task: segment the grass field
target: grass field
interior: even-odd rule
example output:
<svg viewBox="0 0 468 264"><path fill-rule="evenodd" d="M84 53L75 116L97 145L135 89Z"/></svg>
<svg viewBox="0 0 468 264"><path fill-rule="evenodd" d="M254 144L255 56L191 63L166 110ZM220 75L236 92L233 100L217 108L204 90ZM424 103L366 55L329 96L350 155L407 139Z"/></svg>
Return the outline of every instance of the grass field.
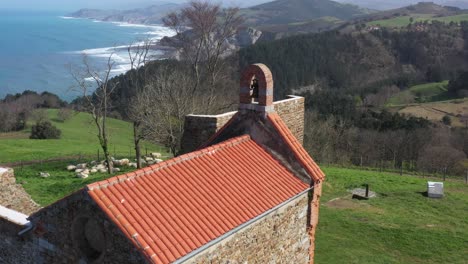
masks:
<svg viewBox="0 0 468 264"><path fill-rule="evenodd" d="M408 98L412 98L413 101L421 103L424 102L430 102L443 100L448 99L447 92L448 81L443 81L441 82L429 83L417 85L413 86L408 89L401 92L393 96L388 100L387 105L392 106L407 104Z"/></svg>
<svg viewBox="0 0 468 264"><path fill-rule="evenodd" d="M457 115L464 115L468 114L468 98L464 99L459 99L446 101L426 103L420 104L411 104L406 106L398 107L398 112L401 113L429 119L429 120L437 122L439 121L446 115L450 116L452 121L452 126L462 127L466 124L461 123Z"/></svg>
<svg viewBox="0 0 468 264"><path fill-rule="evenodd" d="M66 196L90 183L106 179L114 175L119 175L131 170L131 167L121 168L123 170L112 175L105 173L98 173L92 174L86 179L82 179L75 177L75 172L68 172L65 167L69 164L76 164L79 162L70 160L68 161L49 162L42 164L37 164L13 168L15 169L15 176L17 180L31 196L34 201L42 206L48 205ZM47 178L42 178L38 176L38 172L48 172L51 176Z"/></svg>
<svg viewBox="0 0 468 264"><path fill-rule="evenodd" d="M434 17L434 15L428 14L414 14L410 16L402 16L389 19L372 21L366 24L370 25L386 27L403 27L407 26L410 22L411 16L414 20L414 22L418 22L429 21L435 20L447 23L453 22L458 23L462 21L468 21L468 14L464 14L451 16L441 17Z"/></svg>
<svg viewBox="0 0 468 264"><path fill-rule="evenodd" d="M55 140L32 140L28 138L30 133L30 125L25 131L10 133L0 133L0 164L5 163L19 161L25 161L54 158L67 156L88 155L93 155L97 156L99 145L95 126L92 122L90 115L85 113L79 113L63 123L57 120L57 110L52 109L47 111L52 123L62 131L62 135L61 139ZM129 157L134 154L133 147L132 125L130 123L114 119L109 119L108 128L109 126L110 142L109 144L111 153L116 155ZM165 148L144 142L142 150L146 148L150 151L157 152L165 152Z"/></svg>
<svg viewBox="0 0 468 264"><path fill-rule="evenodd" d="M460 182L445 182L445 192L446 196L442 199L430 199L422 195L426 189L426 179L407 176L400 176L396 174L333 168L324 168L327 178L324 184L316 242L316 263L320 264L329 263L468 263L468 194L468 186ZM352 200L348 190L359 187L368 182L371 190L377 192L377 197L367 201Z"/></svg>

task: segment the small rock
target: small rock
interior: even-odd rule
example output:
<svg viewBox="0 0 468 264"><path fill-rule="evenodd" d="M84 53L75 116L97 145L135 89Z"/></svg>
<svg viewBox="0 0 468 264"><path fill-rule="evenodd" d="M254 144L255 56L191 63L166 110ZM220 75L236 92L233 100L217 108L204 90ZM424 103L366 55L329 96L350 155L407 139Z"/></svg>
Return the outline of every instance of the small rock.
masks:
<svg viewBox="0 0 468 264"><path fill-rule="evenodd" d="M145 160L146 162L153 161L155 160L151 157L145 157Z"/></svg>
<svg viewBox="0 0 468 264"><path fill-rule="evenodd" d="M81 172L85 174L90 174L90 173L89 169L86 169Z"/></svg>
<svg viewBox="0 0 468 264"><path fill-rule="evenodd" d="M76 167L76 169L84 169L88 166L87 165L86 163L80 163L82 164L77 164Z"/></svg>
<svg viewBox="0 0 468 264"><path fill-rule="evenodd" d="M161 158L162 157L161 153L154 152L150 154L152 157L156 159L157 158Z"/></svg>
<svg viewBox="0 0 468 264"><path fill-rule="evenodd" d="M120 172L120 168L113 168L112 171L113 173L118 172Z"/></svg>
<svg viewBox="0 0 468 264"><path fill-rule="evenodd" d="M85 179L89 177L89 175L82 172L79 173L78 174L77 172L76 177L83 179Z"/></svg>
<svg viewBox="0 0 468 264"><path fill-rule="evenodd" d="M74 165L68 165L67 168L68 171L72 171L76 169L76 166Z"/></svg>
<svg viewBox="0 0 468 264"><path fill-rule="evenodd" d="M96 173L99 171L95 168L94 168L90 170L90 173Z"/></svg>
<svg viewBox="0 0 468 264"><path fill-rule="evenodd" d="M95 161L91 161L90 164L92 166L94 166L98 163Z"/></svg>
<svg viewBox="0 0 468 264"><path fill-rule="evenodd" d="M98 172L103 173L107 173L107 169L106 168L102 168L98 170L100 171Z"/></svg>
<svg viewBox="0 0 468 264"><path fill-rule="evenodd" d="M51 177L50 176L50 174L46 172L40 172L40 177L45 178Z"/></svg>
<svg viewBox="0 0 468 264"><path fill-rule="evenodd" d="M137 163L129 163L128 167L129 166L130 167L137 168Z"/></svg>
<svg viewBox="0 0 468 264"><path fill-rule="evenodd" d="M77 169L76 168L75 173L80 173L84 171L84 169Z"/></svg>
<svg viewBox="0 0 468 264"><path fill-rule="evenodd" d="M129 159L121 159L120 162L121 166L128 166L130 162Z"/></svg>
<svg viewBox="0 0 468 264"><path fill-rule="evenodd" d="M163 160L161 159L155 159L155 162L158 163L163 162Z"/></svg>
<svg viewBox="0 0 468 264"><path fill-rule="evenodd" d="M148 161L147 164L150 165L156 164L156 161L152 160L150 161Z"/></svg>
<svg viewBox="0 0 468 264"><path fill-rule="evenodd" d="M119 160L113 160L112 162L114 166L121 166L121 161Z"/></svg>

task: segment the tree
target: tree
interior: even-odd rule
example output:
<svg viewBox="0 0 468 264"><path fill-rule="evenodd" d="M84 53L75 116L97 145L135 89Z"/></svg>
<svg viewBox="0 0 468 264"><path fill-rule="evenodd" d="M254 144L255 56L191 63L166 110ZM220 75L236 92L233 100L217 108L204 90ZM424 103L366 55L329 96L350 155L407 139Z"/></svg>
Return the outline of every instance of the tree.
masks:
<svg viewBox="0 0 468 264"><path fill-rule="evenodd" d="M238 8L231 8L223 9L218 5L203 1L191 1L188 6L183 8L180 12L168 14L163 20L164 24L174 30L177 34L169 43L180 52L180 60L190 64L190 74L194 76L194 82L185 89L190 89L193 94L198 93L200 89L204 96L200 97L207 108L211 108L218 101L219 89L225 73L227 61L222 58L229 53L230 49L229 40L235 36L239 27L243 21L240 15Z"/></svg>
<svg viewBox="0 0 468 264"><path fill-rule="evenodd" d="M143 92L143 86L147 79L147 68L141 67L145 65L149 57L150 48L152 44L152 40L148 39L141 43L136 45L130 45L127 50L130 62L131 70L124 76L136 92L136 96L130 102L128 114L129 118L132 120L133 128L133 137L136 161L138 170L141 166L141 151L140 144L143 139L145 139L145 132L142 126L144 119L148 117L147 114L148 110L147 107L153 107L153 103L147 100L151 98L142 98L142 96L147 96L147 94Z"/></svg>
<svg viewBox="0 0 468 264"><path fill-rule="evenodd" d="M191 113L197 112L205 106L194 103L198 100L193 95L191 89L184 89L192 84L193 79L175 64L160 68L157 74L152 77L142 91L135 97L130 109L130 114L135 122L138 122L143 132L142 136L153 141L163 144L170 149L171 153L176 156L180 149L180 142L184 129L184 120L185 116Z"/></svg>
<svg viewBox="0 0 468 264"><path fill-rule="evenodd" d="M83 64L81 68L75 70L71 68L71 73L76 83L74 89L80 91L82 94L82 99L85 104L87 111L91 114L97 130L97 136L108 166L108 172L109 174L113 172L113 164L110 155L108 137L107 118L111 108L110 101L110 97L114 90L117 83L113 82L109 82L111 72L114 66L113 53L107 59L106 67L103 71L99 71L93 68L85 55L83 57Z"/></svg>
<svg viewBox="0 0 468 264"><path fill-rule="evenodd" d="M62 108L58 111L57 116L57 117L59 121L64 122L68 120L73 116L74 112L72 109L68 108Z"/></svg>

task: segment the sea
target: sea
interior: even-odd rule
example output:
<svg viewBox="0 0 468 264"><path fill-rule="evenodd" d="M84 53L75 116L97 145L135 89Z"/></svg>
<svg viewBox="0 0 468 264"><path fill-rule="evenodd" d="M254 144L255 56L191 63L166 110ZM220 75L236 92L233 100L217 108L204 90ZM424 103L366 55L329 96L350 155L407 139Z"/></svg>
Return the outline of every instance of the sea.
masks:
<svg viewBox="0 0 468 264"><path fill-rule="evenodd" d="M160 25L143 25L123 23L94 21L89 19L78 19L65 16L63 12L45 11L4 10L0 9L0 99L9 94L21 93L26 90L30 90L38 92L48 91L58 95L69 102L81 94L75 90L76 83L71 72L83 67L84 56L88 60L91 66L99 72L104 72L110 54L115 65L110 73L114 76L124 73L130 69L130 60L125 47L138 44L148 39L158 40L165 36L173 36L173 31Z"/></svg>

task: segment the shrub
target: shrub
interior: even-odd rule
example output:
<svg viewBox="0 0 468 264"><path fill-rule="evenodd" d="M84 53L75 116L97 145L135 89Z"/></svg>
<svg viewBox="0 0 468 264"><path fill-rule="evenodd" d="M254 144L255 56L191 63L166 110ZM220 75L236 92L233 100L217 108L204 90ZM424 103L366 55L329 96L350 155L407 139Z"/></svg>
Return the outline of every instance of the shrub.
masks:
<svg viewBox="0 0 468 264"><path fill-rule="evenodd" d="M61 135L61 131L56 127L52 125L49 121L43 121L35 124L32 128L30 139L59 139Z"/></svg>
<svg viewBox="0 0 468 264"><path fill-rule="evenodd" d="M62 108L58 111L57 116L58 120L61 120L59 121L64 122L70 119L72 116L74 112L72 109L66 108Z"/></svg>
<svg viewBox="0 0 468 264"><path fill-rule="evenodd" d="M442 120L443 124L447 125L451 125L452 121L451 123L451 119L450 116L446 115L442 118Z"/></svg>

